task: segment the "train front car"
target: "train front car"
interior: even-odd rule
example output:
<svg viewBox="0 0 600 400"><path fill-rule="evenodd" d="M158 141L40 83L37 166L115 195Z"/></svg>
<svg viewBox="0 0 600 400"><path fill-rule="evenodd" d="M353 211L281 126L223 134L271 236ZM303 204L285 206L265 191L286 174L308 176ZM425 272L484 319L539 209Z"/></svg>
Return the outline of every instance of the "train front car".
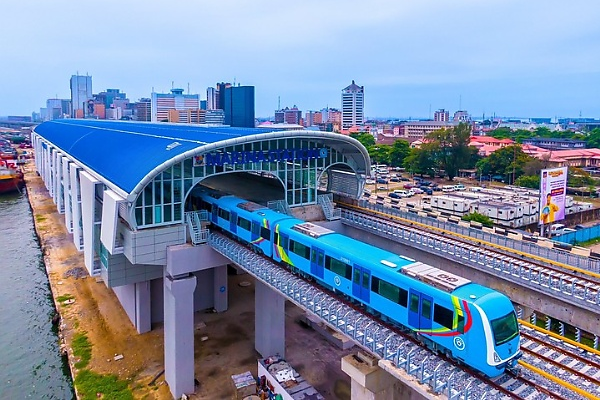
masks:
<svg viewBox="0 0 600 400"><path fill-rule="evenodd" d="M471 283L454 290L453 295L461 299L469 311L472 322L472 333L465 335L464 347L469 346L464 353L467 363L490 377L501 375L507 367L514 367L521 355L520 348L520 336L517 318L514 308L509 298L501 293L477 284Z"/></svg>

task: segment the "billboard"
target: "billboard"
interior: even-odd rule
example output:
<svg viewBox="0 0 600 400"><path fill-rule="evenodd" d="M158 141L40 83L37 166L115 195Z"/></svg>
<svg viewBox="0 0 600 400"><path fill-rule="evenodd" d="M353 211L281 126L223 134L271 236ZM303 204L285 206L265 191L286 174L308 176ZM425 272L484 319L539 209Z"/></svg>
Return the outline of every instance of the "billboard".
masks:
<svg viewBox="0 0 600 400"><path fill-rule="evenodd" d="M562 168L545 169L540 172L541 176L540 185L540 211L539 224L551 224L565 218L566 187L567 181L567 167L560 167Z"/></svg>

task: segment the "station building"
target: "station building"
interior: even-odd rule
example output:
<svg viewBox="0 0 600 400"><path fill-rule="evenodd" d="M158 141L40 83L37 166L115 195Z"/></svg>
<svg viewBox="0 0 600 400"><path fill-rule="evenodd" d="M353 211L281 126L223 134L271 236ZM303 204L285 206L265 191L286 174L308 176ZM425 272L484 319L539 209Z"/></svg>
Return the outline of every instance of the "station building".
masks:
<svg viewBox="0 0 600 400"><path fill-rule="evenodd" d="M166 378L175 397L187 390L176 385L190 380L173 377L179 370L189 371L190 357L180 357L186 350L181 332L189 330L194 311L212 308L219 312L227 309L227 259L206 246L193 246L203 243L193 191L200 185L218 186L219 182L232 179L241 196L251 188L276 188L270 206L289 213L294 207L321 206L326 217L335 218L330 193L340 193L358 199L362 193L370 163L366 149L353 138L329 132L220 127L193 125L67 119L46 122L36 127L32 134L36 167L60 213L64 213L67 230L72 233L74 245L84 253L85 267L91 276L100 276L105 284L114 291L138 333L148 332L154 322L164 322Z"/></svg>

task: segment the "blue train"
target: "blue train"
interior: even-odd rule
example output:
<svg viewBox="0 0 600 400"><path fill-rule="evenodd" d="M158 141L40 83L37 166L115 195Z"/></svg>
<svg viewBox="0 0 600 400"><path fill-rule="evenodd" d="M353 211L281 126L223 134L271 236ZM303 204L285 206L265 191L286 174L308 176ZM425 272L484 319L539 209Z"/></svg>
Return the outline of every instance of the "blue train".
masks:
<svg viewBox="0 0 600 400"><path fill-rule="evenodd" d="M230 235L276 261L285 264L294 272L312 279L361 303L407 330L411 331L429 347L492 377L502 374L506 367L513 367L520 356L520 334L514 307L505 295L461 277L358 241L325 228L276 212L258 204L206 189L198 195L200 207L209 211L211 222Z"/></svg>

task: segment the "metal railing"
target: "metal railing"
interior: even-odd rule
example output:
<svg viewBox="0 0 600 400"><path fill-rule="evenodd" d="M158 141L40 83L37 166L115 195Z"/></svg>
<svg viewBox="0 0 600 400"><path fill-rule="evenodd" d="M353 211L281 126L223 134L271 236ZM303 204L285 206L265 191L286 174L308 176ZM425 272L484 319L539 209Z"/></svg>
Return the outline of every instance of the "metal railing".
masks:
<svg viewBox="0 0 600 400"><path fill-rule="evenodd" d="M208 239L209 230L202 227L202 222L205 222L209 220L208 212L205 210L200 210L202 211L185 212L185 219L188 226L191 240L194 245L206 243Z"/></svg>
<svg viewBox="0 0 600 400"><path fill-rule="evenodd" d="M594 259L587 257L556 249L543 247L529 241L519 240L487 232L480 229L453 224L430 217L422 216L412 212L403 211L377 204L372 204L367 201L362 200L358 202L360 207L409 220L436 228L442 229L483 241L537 256L579 268L589 270L595 272L600 272L600 260Z"/></svg>
<svg viewBox="0 0 600 400"><path fill-rule="evenodd" d="M210 246L255 277L269 286L303 309L315 314L331 327L351 338L355 343L384 360L389 360L397 367L416 377L421 384L428 384L436 394L446 394L449 399L458 399L483 398L494 389L479 381L474 389L472 376L460 370L456 370L454 366L421 347L392 331L371 316L362 313L321 290L236 242L219 234L211 233L207 241Z"/></svg>
<svg viewBox="0 0 600 400"><path fill-rule="evenodd" d="M292 213L291 209L286 201L282 199L283 200L272 200L267 202L267 207L275 211L288 215L292 215Z"/></svg>
<svg viewBox="0 0 600 400"><path fill-rule="evenodd" d="M549 294L553 297L563 298L572 304L577 304L582 308L596 312L600 312L600 285L579 284L577 280L554 271L542 268L526 261L508 256L501 256L482 247L457 242L449 238L443 237L419 230L415 228L392 223L383 222L378 218L351 211L344 210L341 217L344 223L400 243L423 249L430 253L456 261L487 273L492 272L511 282Z"/></svg>
<svg viewBox="0 0 600 400"><path fill-rule="evenodd" d="M341 217L341 210L335 208L333 201L333 195L330 193L317 196L317 202L322 208L325 216L327 220L339 220Z"/></svg>

